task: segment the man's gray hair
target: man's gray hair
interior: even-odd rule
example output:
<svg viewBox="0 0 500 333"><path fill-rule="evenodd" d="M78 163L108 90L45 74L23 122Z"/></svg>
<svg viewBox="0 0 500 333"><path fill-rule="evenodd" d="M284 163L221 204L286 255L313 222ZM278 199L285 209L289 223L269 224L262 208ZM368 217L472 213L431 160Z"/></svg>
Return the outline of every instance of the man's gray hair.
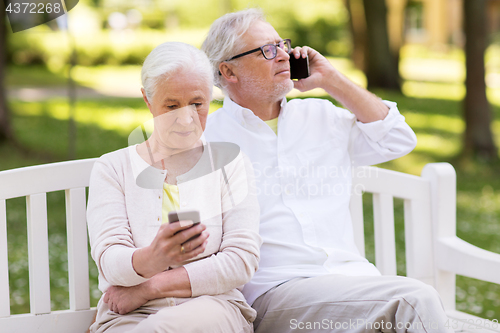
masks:
<svg viewBox="0 0 500 333"><path fill-rule="evenodd" d="M265 17L262 9L252 8L241 11L227 14L217 19L212 25L205 40L202 45L201 49L206 53L212 66L214 78L214 84L219 88L224 89L219 70L219 65L226 60L230 58L247 46L240 43L240 38L254 22L260 20L265 22Z"/></svg>
<svg viewBox="0 0 500 333"><path fill-rule="evenodd" d="M195 76L205 79L210 90L210 96L211 98L213 87L213 75L210 63L205 53L191 45L179 42L167 42L157 46L146 58L142 67L141 74L142 84L150 103L156 89L157 84L162 80L166 80L179 70L191 71Z"/></svg>

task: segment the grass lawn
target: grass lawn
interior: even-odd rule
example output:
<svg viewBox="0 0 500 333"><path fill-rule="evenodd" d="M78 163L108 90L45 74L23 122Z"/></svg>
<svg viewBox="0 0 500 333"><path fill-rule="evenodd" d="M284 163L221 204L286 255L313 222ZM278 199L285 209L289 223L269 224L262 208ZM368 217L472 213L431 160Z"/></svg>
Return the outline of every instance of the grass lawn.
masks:
<svg viewBox="0 0 500 333"><path fill-rule="evenodd" d="M419 175L425 163L447 161L452 163L457 171L458 196L457 231L459 237L488 250L500 253L500 178L498 174L500 164L486 164L478 162L459 161L456 156L459 152L464 124L461 118L461 103L455 99L445 98L418 98L382 91L375 91L380 97L398 102L400 110L417 134L418 140L417 148L407 156L380 166ZM8 145L0 146L0 170L55 161L66 160L68 155L68 108L65 99L54 98L43 102L11 101L10 105L13 111L13 123L17 139L27 149L23 151ZM96 157L127 145L127 137L131 130L151 117L141 98L80 99L76 106L77 135L76 158ZM9 253L12 313L29 312L25 215L25 204L23 199L7 200L8 218ZM67 272L65 232L63 203L64 193L50 193L48 197L49 211L54 213L49 216L50 257L53 310L68 307L67 288ZM500 312L500 286L458 276L457 283L457 309L492 319L498 319ZM396 240L398 251L398 273L404 275L404 246L403 205L401 200L395 199ZM367 256L373 262L373 231L370 196L365 194L367 227L365 231L367 242ZM91 260L91 272L92 302L94 306L100 296L97 290L97 270ZM495 121L493 127L500 148L500 108L494 105ZM56 75L50 80L56 85L64 83L64 79ZM220 103L213 103L212 111L220 107Z"/></svg>

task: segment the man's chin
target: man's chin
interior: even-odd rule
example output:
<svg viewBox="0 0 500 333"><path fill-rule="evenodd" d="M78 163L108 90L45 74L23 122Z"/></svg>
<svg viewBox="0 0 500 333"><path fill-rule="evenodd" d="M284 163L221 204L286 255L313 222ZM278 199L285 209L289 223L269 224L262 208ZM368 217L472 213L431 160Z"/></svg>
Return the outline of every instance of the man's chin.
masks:
<svg viewBox="0 0 500 333"><path fill-rule="evenodd" d="M286 81L285 81L276 85L275 87L276 97L281 99L285 97L289 92L293 90L294 87L293 82L291 79Z"/></svg>

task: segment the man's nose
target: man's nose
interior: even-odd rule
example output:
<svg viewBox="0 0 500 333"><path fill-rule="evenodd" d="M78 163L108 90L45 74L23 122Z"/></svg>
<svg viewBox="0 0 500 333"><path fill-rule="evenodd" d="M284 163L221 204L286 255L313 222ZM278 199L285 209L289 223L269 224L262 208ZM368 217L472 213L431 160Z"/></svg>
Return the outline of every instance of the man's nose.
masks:
<svg viewBox="0 0 500 333"><path fill-rule="evenodd" d="M279 47L277 47L277 55L276 57L277 61L288 61L290 57L290 54L288 53L283 49Z"/></svg>

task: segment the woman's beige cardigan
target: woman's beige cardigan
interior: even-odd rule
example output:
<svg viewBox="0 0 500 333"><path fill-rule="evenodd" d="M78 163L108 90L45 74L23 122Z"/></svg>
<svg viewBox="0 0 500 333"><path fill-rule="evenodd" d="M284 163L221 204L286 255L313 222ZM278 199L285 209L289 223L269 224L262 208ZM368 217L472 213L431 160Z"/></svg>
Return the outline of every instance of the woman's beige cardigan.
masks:
<svg viewBox="0 0 500 333"><path fill-rule="evenodd" d="M241 286L250 280L258 266L261 239L258 234L259 216L259 209L254 189L252 168L247 158L240 152L222 168L219 162L224 160L224 149L206 148L214 145L205 145L204 151L197 165L190 172L177 177L181 209L199 209L202 223L206 225L210 234L207 247L203 253L185 265L191 284L192 296L223 294ZM139 248L148 246L156 235L161 223L163 187L166 172L149 166L138 154L134 145L102 156L96 162L91 174L87 215L92 257L95 261L99 270L99 289L104 293L110 285L130 286L139 284L147 280L135 272L132 265L132 254ZM146 173L148 181L143 181Z"/></svg>

